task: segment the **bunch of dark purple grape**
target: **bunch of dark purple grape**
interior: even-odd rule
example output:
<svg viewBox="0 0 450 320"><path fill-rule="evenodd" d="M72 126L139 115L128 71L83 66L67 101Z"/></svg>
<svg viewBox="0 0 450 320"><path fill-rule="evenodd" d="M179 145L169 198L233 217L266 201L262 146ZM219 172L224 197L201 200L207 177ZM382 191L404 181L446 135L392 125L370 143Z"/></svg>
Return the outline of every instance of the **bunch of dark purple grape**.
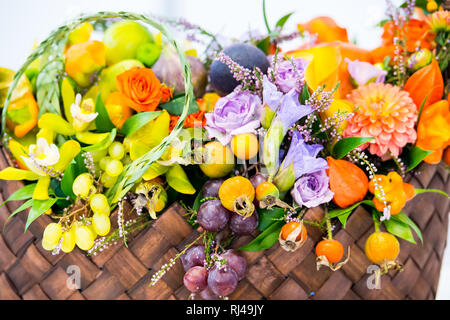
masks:
<svg viewBox="0 0 450 320"><path fill-rule="evenodd" d="M224 230L228 223L232 233L239 235L248 235L255 231L258 225L258 215L256 212L249 217L244 219L241 215L235 213L228 210L223 207L220 200L216 199L212 199L204 202L197 211L197 222L205 231L218 232ZM219 189L223 181L223 180L214 179L206 182L202 190L202 194L203 198L217 198Z"/></svg>
<svg viewBox="0 0 450 320"><path fill-rule="evenodd" d="M210 267L206 262L205 246L200 245L194 245L188 249L181 257L182 264L186 272L184 276L184 284L187 289L194 294L199 294L203 300L215 300L230 295L236 289L238 282L244 278L247 270L247 263L245 259L237 254L234 250L229 250L219 255L212 255L210 261Z"/></svg>

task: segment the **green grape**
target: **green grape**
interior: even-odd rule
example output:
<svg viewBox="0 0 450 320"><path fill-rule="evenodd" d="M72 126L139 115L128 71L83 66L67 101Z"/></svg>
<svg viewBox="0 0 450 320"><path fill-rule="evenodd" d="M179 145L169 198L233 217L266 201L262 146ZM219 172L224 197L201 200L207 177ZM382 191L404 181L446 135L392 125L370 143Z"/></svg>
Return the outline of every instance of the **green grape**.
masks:
<svg viewBox="0 0 450 320"><path fill-rule="evenodd" d="M110 156L114 159L119 160L123 158L125 154L125 149L123 145L119 142L116 141L112 143L108 149L108 152Z"/></svg>
<svg viewBox="0 0 450 320"><path fill-rule="evenodd" d="M107 199L105 195L101 194L95 194L90 200L90 206L92 210L95 213L99 213L106 214L109 216L110 211L110 207Z"/></svg>
<svg viewBox="0 0 450 320"><path fill-rule="evenodd" d="M105 171L106 169L106 167L108 163L112 158L107 156L106 156L101 159L100 158L99 165L101 170Z"/></svg>
<svg viewBox="0 0 450 320"><path fill-rule="evenodd" d="M68 253L72 251L74 249L75 245L75 241L76 237L75 228L72 226L70 229L62 234L62 238L63 238L61 250L66 253Z"/></svg>
<svg viewBox="0 0 450 320"><path fill-rule="evenodd" d="M88 173L84 173L80 175L74 180L72 188L75 195L80 197L83 198L87 198L93 186L93 180L92 176Z"/></svg>
<svg viewBox="0 0 450 320"><path fill-rule="evenodd" d="M116 182L118 177L112 177L106 174L103 174L101 177L101 183L107 188L111 188Z"/></svg>
<svg viewBox="0 0 450 320"><path fill-rule="evenodd" d="M62 235L62 228L60 224L55 223L51 223L46 226L46 227L43 234L43 241L47 242L46 243L46 244L56 246L59 242L60 239Z"/></svg>
<svg viewBox="0 0 450 320"><path fill-rule="evenodd" d="M98 213L94 213L93 217L93 221L92 225L96 233L100 236L104 236L108 234L111 226L110 219L107 214Z"/></svg>
<svg viewBox="0 0 450 320"><path fill-rule="evenodd" d="M119 160L113 159L114 160L110 160L107 165L105 170L106 174L107 174L112 177L116 177L120 175L120 174L123 170L123 165Z"/></svg>
<svg viewBox="0 0 450 320"><path fill-rule="evenodd" d="M82 225L80 226L76 226L75 233L75 241L77 246L82 250L86 251L92 248L93 244L94 246L94 241L97 235L96 234L94 230L89 226Z"/></svg>
<svg viewBox="0 0 450 320"><path fill-rule="evenodd" d="M89 151L89 152L91 155L94 162L98 162L105 157L106 157L107 153L107 150L105 149L101 150L99 150Z"/></svg>

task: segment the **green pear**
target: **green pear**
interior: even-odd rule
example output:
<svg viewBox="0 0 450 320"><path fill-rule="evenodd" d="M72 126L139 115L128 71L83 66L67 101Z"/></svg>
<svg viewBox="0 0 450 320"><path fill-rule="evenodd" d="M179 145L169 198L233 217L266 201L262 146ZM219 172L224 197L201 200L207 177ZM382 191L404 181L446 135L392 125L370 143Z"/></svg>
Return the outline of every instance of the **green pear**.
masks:
<svg viewBox="0 0 450 320"><path fill-rule="evenodd" d="M128 60L124 60L117 63L105 69L101 73L99 83L99 87L101 94L102 100L105 101L111 92L117 91L116 81L116 77L122 73L126 71L135 67L141 68L145 66L141 62L137 60L130 59Z"/></svg>

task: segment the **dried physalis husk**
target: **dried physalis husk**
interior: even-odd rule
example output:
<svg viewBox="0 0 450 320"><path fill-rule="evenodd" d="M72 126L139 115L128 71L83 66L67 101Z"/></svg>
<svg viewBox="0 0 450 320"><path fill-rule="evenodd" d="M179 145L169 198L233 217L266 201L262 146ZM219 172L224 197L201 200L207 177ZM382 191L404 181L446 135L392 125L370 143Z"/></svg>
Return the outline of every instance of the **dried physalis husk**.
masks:
<svg viewBox="0 0 450 320"><path fill-rule="evenodd" d="M302 246L306 242L307 236L307 232L302 222L293 221L284 225L281 230L279 236L279 242L281 247L288 252L292 252L296 250Z"/></svg>
<svg viewBox="0 0 450 320"><path fill-rule="evenodd" d="M327 258L325 255L321 255L316 258L316 265L318 271L322 265L330 268L332 271L336 271L343 267L349 260L350 258L350 247L348 247L348 254L347 258L343 261L338 263L331 263Z"/></svg>

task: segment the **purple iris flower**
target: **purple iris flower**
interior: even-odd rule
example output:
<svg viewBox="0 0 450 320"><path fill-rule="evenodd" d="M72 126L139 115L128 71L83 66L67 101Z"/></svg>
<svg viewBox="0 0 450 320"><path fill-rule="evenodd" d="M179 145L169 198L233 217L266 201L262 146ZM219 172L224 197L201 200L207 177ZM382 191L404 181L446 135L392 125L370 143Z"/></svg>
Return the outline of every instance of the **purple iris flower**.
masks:
<svg viewBox="0 0 450 320"><path fill-rule="evenodd" d="M282 164L282 168L285 168L293 164L295 175L296 180L303 175L323 170L328 168L327 161L322 158L317 158L317 156L324 146L318 144L314 144L310 145L306 144L302 137L300 132L294 130L293 133L290 147L284 159Z"/></svg>

